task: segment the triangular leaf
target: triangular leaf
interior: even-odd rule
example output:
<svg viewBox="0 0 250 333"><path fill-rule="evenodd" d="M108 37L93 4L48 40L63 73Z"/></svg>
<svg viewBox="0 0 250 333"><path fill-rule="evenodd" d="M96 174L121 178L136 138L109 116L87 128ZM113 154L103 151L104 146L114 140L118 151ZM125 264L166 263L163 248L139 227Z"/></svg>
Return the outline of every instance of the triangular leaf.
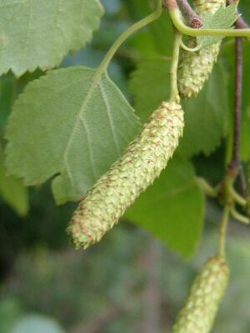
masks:
<svg viewBox="0 0 250 333"><path fill-rule="evenodd" d="M22 75L26 70L33 71L38 67L42 69L52 68L59 65L65 55L70 51L76 51L82 47L91 40L93 32L98 27L103 10L98 0L33 0L29 1L25 0L2 0L0 7L0 75L11 69L18 76Z"/></svg>
<svg viewBox="0 0 250 333"><path fill-rule="evenodd" d="M203 25L200 29L228 29L232 27L232 26L239 16L237 12L237 3L234 3L226 7L220 7L214 14L210 13L208 13L202 18ZM198 37L197 38L197 44L202 46L203 47L208 46L224 38L222 37L224 36L200 36Z"/></svg>
<svg viewBox="0 0 250 333"><path fill-rule="evenodd" d="M167 243L170 248L179 252L184 256L188 256L192 254L200 237L203 223L204 211L204 198L200 190L195 181L194 171L192 166L189 162L176 158L169 163L165 171L163 171L159 179L144 193L140 197L125 215L129 220L148 230L155 236Z"/></svg>
<svg viewBox="0 0 250 333"><path fill-rule="evenodd" d="M8 144L7 149L7 164L9 172L24 178L26 185L33 185L42 183L51 177L56 176L53 182L53 192L58 203L63 203L69 200L78 200L122 153L124 149L135 136L139 129L139 123L132 109L119 90L109 78L105 72L100 78L96 76L97 71L89 68L81 67L76 67L65 69L55 70L40 79L29 84L15 105L13 113L10 117L7 133Z"/></svg>

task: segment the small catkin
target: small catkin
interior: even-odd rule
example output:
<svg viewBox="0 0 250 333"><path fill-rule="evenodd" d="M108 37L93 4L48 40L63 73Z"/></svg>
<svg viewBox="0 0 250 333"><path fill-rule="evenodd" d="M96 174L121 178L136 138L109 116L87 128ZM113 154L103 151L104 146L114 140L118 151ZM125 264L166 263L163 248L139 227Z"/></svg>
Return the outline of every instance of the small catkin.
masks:
<svg viewBox="0 0 250 333"><path fill-rule="evenodd" d="M186 100L192 97L196 97L197 95L203 87L205 83L212 71L214 64L217 60L220 51L221 41L219 41L209 46L202 48L196 52L189 52L181 49L180 57L180 61L178 71L178 84L179 92L181 97ZM194 0L194 8L197 13L202 18L208 13L215 13L221 6L225 6L227 0ZM192 48L195 47L196 43L194 37L189 41L188 46Z"/></svg>
<svg viewBox="0 0 250 333"><path fill-rule="evenodd" d="M88 192L82 200L74 213L68 229L76 248L86 248L90 245L99 241L118 221L125 211L135 200L160 174L173 154L178 145L180 136L182 136L184 124L184 114L180 104L167 102L163 102L160 106L151 116L136 139L129 145L124 155L112 165L108 172L102 176Z"/></svg>
<svg viewBox="0 0 250 333"><path fill-rule="evenodd" d="M223 258L217 256L212 258L205 264L196 278L192 286L188 297L184 306L181 310L173 327L171 333L208 333L211 331L219 305L224 295L227 286L229 271L227 264Z"/></svg>

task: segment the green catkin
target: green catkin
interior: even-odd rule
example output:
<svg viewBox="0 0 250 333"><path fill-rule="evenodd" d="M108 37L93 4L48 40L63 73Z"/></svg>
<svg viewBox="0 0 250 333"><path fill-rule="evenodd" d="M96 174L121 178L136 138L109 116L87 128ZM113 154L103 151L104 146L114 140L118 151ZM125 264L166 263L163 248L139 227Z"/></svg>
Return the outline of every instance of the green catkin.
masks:
<svg viewBox="0 0 250 333"><path fill-rule="evenodd" d="M211 331L219 305L224 295L227 286L229 271L226 261L221 256L217 256L212 258L205 264L196 278L192 286L188 297L184 306L181 310L173 327L171 333L208 333Z"/></svg>
<svg viewBox="0 0 250 333"><path fill-rule="evenodd" d="M81 247L86 248L90 245L99 241L118 221L125 211L146 188L158 177L169 161L178 145L180 136L182 136L184 124L184 114L180 104L172 102L163 102L160 106L151 116L136 139L129 145L124 155L112 165L108 172L102 176L88 192L82 200L74 213L68 229L68 231L77 249Z"/></svg>
<svg viewBox="0 0 250 333"><path fill-rule="evenodd" d="M180 61L178 71L178 84L179 92L181 97L186 100L192 97L196 97L197 95L203 87L205 83L212 71L214 64L217 60L220 51L221 41L219 41L209 46L202 48L196 52L189 52L181 49L180 57ZM214 13L222 6L226 6L226 0L194 0L194 8L197 13L202 18L208 13ZM192 38L187 45L190 47L195 47L196 44L195 39Z"/></svg>

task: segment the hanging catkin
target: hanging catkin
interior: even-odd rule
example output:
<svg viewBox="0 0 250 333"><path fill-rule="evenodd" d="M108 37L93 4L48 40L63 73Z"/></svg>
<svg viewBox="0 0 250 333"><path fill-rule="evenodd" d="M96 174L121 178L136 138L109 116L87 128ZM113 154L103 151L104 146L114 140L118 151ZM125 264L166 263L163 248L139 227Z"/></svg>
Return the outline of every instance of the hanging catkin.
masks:
<svg viewBox="0 0 250 333"><path fill-rule="evenodd" d="M205 264L196 278L192 286L188 297L184 306L181 310L173 327L171 333L208 333L211 331L218 308L226 290L229 272L228 267L224 259L218 256L212 258Z"/></svg>
<svg viewBox="0 0 250 333"><path fill-rule="evenodd" d="M180 60L178 71L178 85L180 96L184 99L188 99L196 96L203 87L205 82L208 78L212 71L215 62L216 62L220 50L221 40L209 46L202 48L196 52L181 51ZM222 6L226 5L226 0L194 0L194 8L197 13L202 18L208 13L214 13ZM190 48L195 47L196 43L194 37L188 42Z"/></svg>
<svg viewBox="0 0 250 333"><path fill-rule="evenodd" d="M182 108L179 104L171 102L163 102L157 110L152 114L139 135L128 147L124 155L111 166L110 170L99 179L94 186L90 189L82 200L74 213L71 221L68 230L74 243L77 248L81 247L86 248L90 245L99 241L118 221L125 211L146 188L150 185L166 166L169 160L172 156L179 142L179 138L182 136L184 124L184 116Z"/></svg>

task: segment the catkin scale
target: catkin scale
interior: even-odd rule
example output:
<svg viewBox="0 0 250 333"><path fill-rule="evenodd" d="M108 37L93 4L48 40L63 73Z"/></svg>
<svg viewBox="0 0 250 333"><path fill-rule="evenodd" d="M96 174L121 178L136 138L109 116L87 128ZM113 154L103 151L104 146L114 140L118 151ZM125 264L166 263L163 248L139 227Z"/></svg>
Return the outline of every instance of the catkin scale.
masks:
<svg viewBox="0 0 250 333"><path fill-rule="evenodd" d="M180 56L180 61L178 71L178 86L179 92L181 97L186 100L192 97L195 97L203 87L205 83L212 71L214 64L217 60L220 50L221 40L209 46L204 47L199 50L195 52L189 52L181 49ZM226 4L226 0L194 0L194 8L197 13L202 18L208 13L214 13L222 6ZM191 48L195 47L195 39L192 38L187 45Z"/></svg>
<svg viewBox="0 0 250 333"><path fill-rule="evenodd" d="M227 286L229 271L227 264L223 258L218 256L212 258L205 264L196 278L191 288L185 304L181 310L172 329L171 333L209 333L212 328L219 305L224 295Z"/></svg>
<svg viewBox="0 0 250 333"><path fill-rule="evenodd" d="M179 138L182 136L184 124L184 114L180 105L173 102L163 102L160 106L151 116L136 139L129 145L124 155L112 165L108 172L102 176L88 192L82 200L74 213L68 229L70 235L76 248L86 248L90 245L99 241L109 229L111 229L118 221L125 211L135 200L160 174L165 167L179 143Z"/></svg>

